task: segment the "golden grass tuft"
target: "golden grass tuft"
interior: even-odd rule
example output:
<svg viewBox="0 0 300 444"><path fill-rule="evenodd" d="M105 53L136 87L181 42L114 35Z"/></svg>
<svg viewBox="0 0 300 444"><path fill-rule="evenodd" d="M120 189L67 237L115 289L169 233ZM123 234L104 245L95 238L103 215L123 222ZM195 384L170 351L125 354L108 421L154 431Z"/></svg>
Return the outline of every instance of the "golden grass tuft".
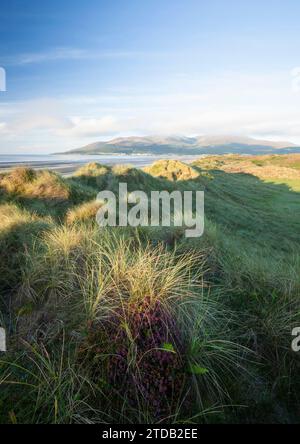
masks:
<svg viewBox="0 0 300 444"><path fill-rule="evenodd" d="M12 204L4 204L0 206L0 216L1 220L0 231L0 235L6 232L10 233L10 231L14 226L18 226L20 224L24 224L38 219L29 213L21 210L16 206Z"/></svg>
<svg viewBox="0 0 300 444"><path fill-rule="evenodd" d="M125 165L120 164L118 165L114 165L112 169L113 174L117 176L122 176L130 174L135 171L135 168L131 165L127 164L129 165L123 164Z"/></svg>
<svg viewBox="0 0 300 444"><path fill-rule="evenodd" d="M96 162L92 162L85 165L77 170L74 175L75 177L82 176L96 177L100 175L103 175L109 173L110 169L110 167L101 164Z"/></svg>
<svg viewBox="0 0 300 444"><path fill-rule="evenodd" d="M45 234L44 241L50 254L54 258L62 257L67 257L71 253L82 248L82 243L87 233L86 230L79 229L74 226L69 227L61 226L62 227L57 227L50 232Z"/></svg>
<svg viewBox="0 0 300 444"><path fill-rule="evenodd" d="M144 171L154 176L167 179L173 181L191 180L196 179L200 176L200 173L190 166L182 162L175 160L160 160L152 164L150 167L144 168Z"/></svg>
<svg viewBox="0 0 300 444"><path fill-rule="evenodd" d="M70 224L86 222L95 220L97 213L100 208L102 204L96 200L92 200L94 201L87 202L77 206L74 208L69 210L66 216L66 223L70 225Z"/></svg>
<svg viewBox="0 0 300 444"><path fill-rule="evenodd" d="M6 192L11 193L22 192L27 188L25 187L36 179L37 175L35 171L29 168L23 167L17 167L8 173L3 175L0 181L0 187L4 188Z"/></svg>
<svg viewBox="0 0 300 444"><path fill-rule="evenodd" d="M64 179L55 173L48 171L44 171L39 174L37 178L26 191L29 196L59 200L63 201L69 199L70 195L70 189L64 180Z"/></svg>
<svg viewBox="0 0 300 444"><path fill-rule="evenodd" d="M8 193L11 193L19 195L23 197L33 198L37 197L47 199L52 199L61 201L68 200L70 196L70 189L69 187L62 177L55 173L50 171L42 171L36 172L30 168L17 168L2 177L0 181L0 187Z"/></svg>

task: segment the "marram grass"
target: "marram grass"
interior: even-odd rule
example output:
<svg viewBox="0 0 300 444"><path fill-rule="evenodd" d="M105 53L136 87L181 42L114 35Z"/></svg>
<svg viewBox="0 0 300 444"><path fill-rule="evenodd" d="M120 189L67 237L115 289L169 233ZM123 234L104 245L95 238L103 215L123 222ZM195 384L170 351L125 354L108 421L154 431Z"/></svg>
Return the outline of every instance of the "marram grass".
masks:
<svg viewBox="0 0 300 444"><path fill-rule="evenodd" d="M200 159L192 167L178 162L161 161L143 171L127 166L108 167L97 164L86 165L68 180L50 172L36 172L22 167L0 178L0 292L1 324L8 330L8 353L0 357L0 422L16 423L141 423L266 422L297 422L296 407L299 403L299 356L291 350L291 330L300 324L299 283L299 194L289 187L291 180L297 181L298 168L297 159L284 156L281 167L278 157L240 158L226 156ZM99 205L95 200L98 192L104 189L116 190L120 181L128 183L128 190L205 190L206 217L204 237L186 240L183 230L176 228L99 228L94 219Z"/></svg>

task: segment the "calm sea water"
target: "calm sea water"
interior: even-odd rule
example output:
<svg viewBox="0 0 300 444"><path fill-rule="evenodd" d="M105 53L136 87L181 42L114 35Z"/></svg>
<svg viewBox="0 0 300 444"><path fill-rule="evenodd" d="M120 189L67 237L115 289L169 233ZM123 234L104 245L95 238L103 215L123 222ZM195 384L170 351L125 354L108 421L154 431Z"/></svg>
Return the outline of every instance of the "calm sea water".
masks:
<svg viewBox="0 0 300 444"><path fill-rule="evenodd" d="M0 154L0 167L6 165L12 165L29 164L34 166L36 164L48 164L57 165L72 164L76 163L80 164L95 161L106 164L131 164L137 166L145 166L150 164L159 159L165 158L175 158L184 161L188 161L200 156L172 156L168 155L162 156L147 156L141 155L137 156L133 155L119 155L121 156L111 155L4 155Z"/></svg>
<svg viewBox="0 0 300 444"><path fill-rule="evenodd" d="M98 155L4 155L0 154L0 163L31 163L35 162L42 163L40 162L62 163L87 162L96 160L100 162L103 161L121 161L142 162L147 160L151 160L155 156L120 156Z"/></svg>

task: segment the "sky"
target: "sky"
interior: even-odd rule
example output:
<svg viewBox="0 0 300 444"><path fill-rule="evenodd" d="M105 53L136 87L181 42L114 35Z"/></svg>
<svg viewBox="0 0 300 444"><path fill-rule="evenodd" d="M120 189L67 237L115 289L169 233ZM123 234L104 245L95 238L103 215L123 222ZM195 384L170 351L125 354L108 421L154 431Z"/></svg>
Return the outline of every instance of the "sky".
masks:
<svg viewBox="0 0 300 444"><path fill-rule="evenodd" d="M68 150L94 142L122 136L143 135L241 135L273 140L285 140L300 144L300 56L299 48L300 32L300 4L298 0L138 0L0 0L0 90L2 72L6 72L6 91L0 91L0 154L48 153Z"/></svg>

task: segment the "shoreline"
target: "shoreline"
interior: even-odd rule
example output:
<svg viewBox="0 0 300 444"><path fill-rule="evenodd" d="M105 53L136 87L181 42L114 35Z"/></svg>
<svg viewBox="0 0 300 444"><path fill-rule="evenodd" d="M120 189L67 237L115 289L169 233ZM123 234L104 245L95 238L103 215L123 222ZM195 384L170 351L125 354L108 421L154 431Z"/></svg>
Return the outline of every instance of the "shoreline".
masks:
<svg viewBox="0 0 300 444"><path fill-rule="evenodd" d="M38 161L30 160L32 161L14 161L0 162L0 173L6 173L17 167L28 167L37 170L49 170L60 174L64 176L70 175L76 171L79 168L86 164L93 162L97 162L103 164L112 166L115 165L131 165L136 168L142 168L153 164L155 161L170 158L170 156L154 156L147 159L146 156L143 158L132 157L128 156L125 160L124 157L118 156L114 158L108 156L101 159L92 157L91 159L73 160L64 160L60 161L56 160ZM190 163L200 157L198 156L172 156L172 158L186 163Z"/></svg>
<svg viewBox="0 0 300 444"><path fill-rule="evenodd" d="M44 162L12 162L0 163L0 173L6 173L15 168L20 167L27 167L31 168L35 170L48 170L56 172L62 175L66 175L71 174L75 171L82 166L88 162L67 162L69 163L63 162L52 162L46 161Z"/></svg>

